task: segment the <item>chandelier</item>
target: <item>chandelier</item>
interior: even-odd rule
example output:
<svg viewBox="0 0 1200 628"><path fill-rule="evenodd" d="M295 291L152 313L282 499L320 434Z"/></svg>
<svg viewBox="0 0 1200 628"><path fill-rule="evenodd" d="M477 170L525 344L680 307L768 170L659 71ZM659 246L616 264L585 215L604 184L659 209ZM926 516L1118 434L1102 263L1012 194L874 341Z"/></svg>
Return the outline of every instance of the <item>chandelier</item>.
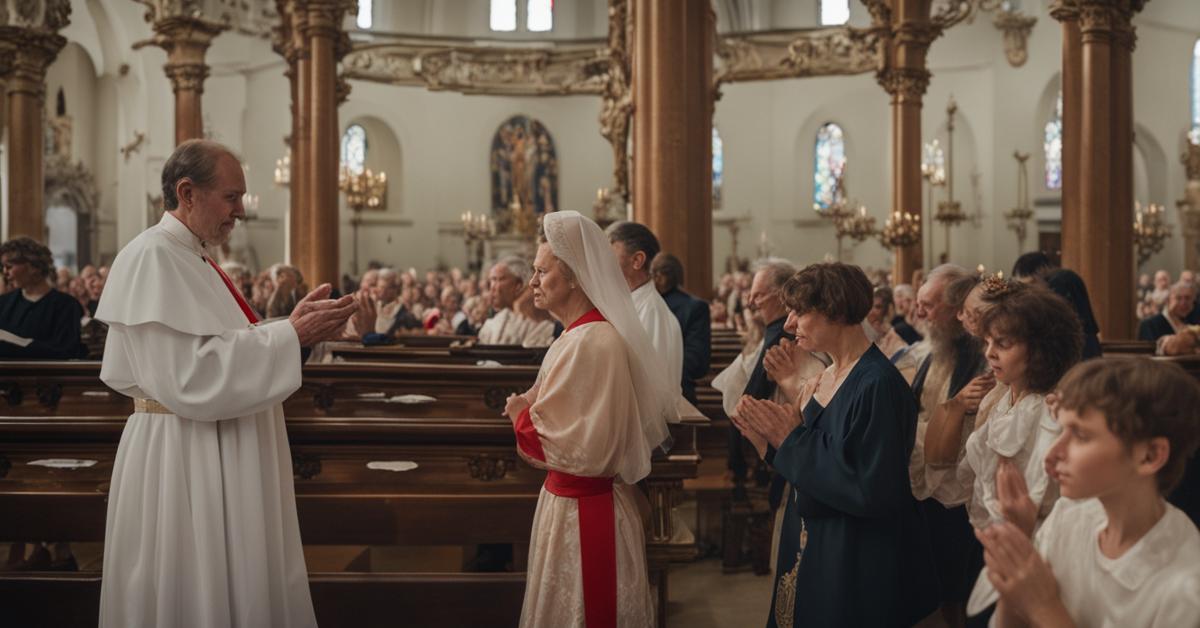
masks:
<svg viewBox="0 0 1200 628"><path fill-rule="evenodd" d="M908 212L895 211L886 221L883 229L879 234L882 245L889 249L895 249L908 247L917 244L921 238L921 220L918 215Z"/></svg>
<svg viewBox="0 0 1200 628"><path fill-rule="evenodd" d="M290 136L285 139L286 150L284 156L275 161L274 176L274 184L278 187L286 188L290 186L291 166L291 155Z"/></svg>
<svg viewBox="0 0 1200 628"><path fill-rule="evenodd" d="M1033 215L1033 211L1029 206L1027 162L1031 154L1014 151L1013 155L1018 164L1018 172L1017 191L1018 205L1004 214L1007 223L1007 227L1016 233L1018 240L1018 250L1024 250L1027 233L1027 222Z"/></svg>
<svg viewBox="0 0 1200 628"><path fill-rule="evenodd" d="M958 106L952 96L946 109L947 117L947 141L945 179L945 183L947 190L947 200L938 203L934 219L945 227L945 261L949 261L950 249L950 229L965 221L967 217L959 202L954 200L953 169L953 143L954 121Z"/></svg>
<svg viewBox="0 0 1200 628"><path fill-rule="evenodd" d="M382 209L386 198L387 182L386 172L375 173L369 169L365 169L359 172L354 172L346 166L342 166L339 172L338 188L345 194L348 207L356 212L366 209Z"/></svg>
<svg viewBox="0 0 1200 628"><path fill-rule="evenodd" d="M1135 203L1135 219L1133 227L1133 236L1135 249L1139 266L1145 262L1152 256L1163 249L1165 242L1171 235L1171 226L1165 222L1165 209L1163 205L1151 203L1143 210L1141 203Z"/></svg>

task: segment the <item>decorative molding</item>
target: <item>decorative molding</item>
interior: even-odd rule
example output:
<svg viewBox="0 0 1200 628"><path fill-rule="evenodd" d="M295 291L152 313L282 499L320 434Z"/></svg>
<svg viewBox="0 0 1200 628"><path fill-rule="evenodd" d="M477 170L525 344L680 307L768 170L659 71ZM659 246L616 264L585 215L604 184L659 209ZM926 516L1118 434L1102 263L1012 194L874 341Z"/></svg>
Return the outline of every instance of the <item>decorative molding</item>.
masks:
<svg viewBox="0 0 1200 628"><path fill-rule="evenodd" d="M604 70L601 111L599 115L600 133L610 144L613 154L613 186L610 194L621 202L629 197L628 140L632 113L634 108L631 81L631 62L629 30L630 21L628 0L610 0L608 9L609 27L608 47L605 51L607 55L607 65Z"/></svg>
<svg viewBox="0 0 1200 628"><path fill-rule="evenodd" d="M140 131L135 131L133 139L128 143L120 147L119 151L123 157L125 162L128 163L130 156L140 151L142 145L146 138L145 134Z"/></svg>
<svg viewBox="0 0 1200 628"><path fill-rule="evenodd" d="M8 26L47 33L54 33L68 25L71 11L71 0L0 0L0 26Z"/></svg>
<svg viewBox="0 0 1200 628"><path fill-rule="evenodd" d="M895 67L882 70L876 74L876 78L880 85L892 96L893 102L898 100L904 102L920 102L927 89L932 74L926 69Z"/></svg>
<svg viewBox="0 0 1200 628"><path fill-rule="evenodd" d="M177 18L193 19L207 23L224 30L230 30L246 35L268 39L280 21L280 14L275 0L134 0L146 7L145 20L149 23L156 23L166 19Z"/></svg>
<svg viewBox="0 0 1200 628"><path fill-rule="evenodd" d="M1034 16L1025 15L1016 11L998 11L993 18L993 25L1003 33L1006 58L1012 67L1022 67L1028 59L1027 40L1037 20Z"/></svg>
<svg viewBox="0 0 1200 628"><path fill-rule="evenodd" d="M94 215L98 210L99 193L93 176L82 162L71 163L68 158L61 155L52 155L45 161L44 186L44 197L47 205L58 204L69 207L82 215Z"/></svg>
<svg viewBox="0 0 1200 628"><path fill-rule="evenodd" d="M516 469L516 460L508 457L499 458L481 454L470 458L466 464L471 478L487 482L505 478L508 472Z"/></svg>
<svg viewBox="0 0 1200 628"><path fill-rule="evenodd" d="M865 29L841 27L798 31L779 31L722 36L718 38L716 53L719 62L714 69L717 83L821 76L860 74L878 70L884 66L884 41L878 28Z"/></svg>
<svg viewBox="0 0 1200 628"><path fill-rule="evenodd" d="M209 67L202 63L169 63L164 66L166 74L172 85L173 93L177 94L181 91L194 91L198 94L202 94L204 81L209 75Z"/></svg>

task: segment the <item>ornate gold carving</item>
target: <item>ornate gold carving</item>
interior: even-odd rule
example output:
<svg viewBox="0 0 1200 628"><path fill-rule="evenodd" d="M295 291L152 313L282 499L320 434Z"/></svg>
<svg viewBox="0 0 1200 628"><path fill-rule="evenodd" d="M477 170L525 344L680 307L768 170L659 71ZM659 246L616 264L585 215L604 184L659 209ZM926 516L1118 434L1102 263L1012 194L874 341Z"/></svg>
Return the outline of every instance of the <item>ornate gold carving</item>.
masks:
<svg viewBox="0 0 1200 628"><path fill-rule="evenodd" d="M0 26L0 41L5 41L10 52L4 54L0 53L0 65L8 65L5 75L7 91L13 93L25 93L40 98L44 95L45 86L44 82L46 70L55 58L58 52L66 43L66 39L54 33L31 29L8 26Z"/></svg>
<svg viewBox="0 0 1200 628"><path fill-rule="evenodd" d="M802 552L798 552L792 569L781 576L776 586L775 605L774 611L777 627L782 628L792 628L794 620L797 581Z"/></svg>
<svg viewBox="0 0 1200 628"><path fill-rule="evenodd" d="M1059 22L1076 21L1079 19L1079 15L1078 0L1054 0L1049 12L1052 17Z"/></svg>
<svg viewBox="0 0 1200 628"><path fill-rule="evenodd" d="M1105 0L1098 2L1094 0L1082 0L1079 6L1079 16L1081 33L1085 39L1106 38L1110 36L1114 28L1119 23L1119 14L1115 7Z"/></svg>
<svg viewBox="0 0 1200 628"><path fill-rule="evenodd" d="M1200 144L1189 142L1187 144L1187 151L1181 155L1181 161L1185 167L1188 181L1200 181Z"/></svg>
<svg viewBox="0 0 1200 628"><path fill-rule="evenodd" d="M184 63L174 64L169 62L164 68L173 88L173 92L177 94L181 91L194 91L199 94L203 92L203 84L209 73L209 68L206 64Z"/></svg>
<svg viewBox="0 0 1200 628"><path fill-rule="evenodd" d="M186 18L200 20L221 28L256 37L269 38L280 19L278 3L271 0L135 0L146 7L144 18L147 22L153 24L169 18Z"/></svg>
<svg viewBox="0 0 1200 628"><path fill-rule="evenodd" d="M1027 40L1036 21L1036 17L1025 15L1015 11L1001 11L996 13L993 19L993 23L1003 34L1006 58L1012 67L1022 67L1028 59Z"/></svg>
<svg viewBox="0 0 1200 628"><path fill-rule="evenodd" d="M604 75L601 111L599 117L601 135L608 140L613 152L613 187L611 192L621 203L629 197L628 157L627 152L630 118L633 108L633 99L630 81L630 52L627 35L628 0L610 0L608 12L609 18L609 42L606 52L608 57Z"/></svg>
<svg viewBox="0 0 1200 628"><path fill-rule="evenodd" d="M716 53L720 62L716 70L716 81L723 82L856 74L878 70L883 65L884 51L881 30L875 28L865 29L843 27L814 30L791 31L725 36L719 38Z"/></svg>
<svg viewBox="0 0 1200 628"><path fill-rule="evenodd" d="M470 458L466 464L471 478L486 482L506 477L508 472L516 469L516 461L511 458L498 458L486 455L478 455Z"/></svg>
<svg viewBox="0 0 1200 628"><path fill-rule="evenodd" d="M131 141L120 148L119 150L125 161L127 163L131 155L139 151L145 139L145 134L140 131L134 131L134 137Z"/></svg>
<svg viewBox="0 0 1200 628"><path fill-rule="evenodd" d="M927 88L931 75L928 70L913 68L888 68L877 73L876 78L880 85L892 96L893 102L897 101L920 102Z"/></svg>

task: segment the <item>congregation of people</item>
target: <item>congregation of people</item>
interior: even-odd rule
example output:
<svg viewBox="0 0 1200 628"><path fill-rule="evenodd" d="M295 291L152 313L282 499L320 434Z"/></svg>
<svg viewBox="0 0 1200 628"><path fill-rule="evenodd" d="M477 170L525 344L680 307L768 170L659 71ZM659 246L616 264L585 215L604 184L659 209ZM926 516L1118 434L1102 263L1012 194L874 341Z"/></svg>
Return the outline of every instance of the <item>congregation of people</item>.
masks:
<svg viewBox="0 0 1200 628"><path fill-rule="evenodd" d="M408 334L477 336L479 344L549 347L537 385L506 404L522 460L549 473L533 522L522 625L592 625L648 626L654 620L635 483L648 475L651 451L670 446L667 424L678 420L678 396L691 401L710 368L713 330L737 330L745 348L713 381L730 421L727 467L735 501L759 490L774 509L772 600L763 613L768 627L950 625L1200 626L1200 503L1191 459L1199 443L1200 385L1175 363L1143 357L1104 357L1086 289L1078 275L1039 253L1023 255L1009 273L972 271L946 263L896 285L883 273L833 261L800 267L778 257L720 278L711 303L684 292L684 268L643 224L621 221L605 231L573 211L547 215L536 258L504 257L477 274L456 270L423 272L376 265L342 287L343 298L324 307L345 313L298 339L303 348L324 340L386 345ZM49 249L27 237L0 245L6 288L0 299L0 358L83 358L80 328L96 316L109 268L55 269ZM1185 270L1175 282L1162 270L1141 286L1139 339L1153 341L1162 356L1197 353L1200 317L1193 274ZM252 327L260 320L299 320L330 288L311 290L295 267L279 264L259 273L228 262L218 269ZM154 347L136 339L123 293L98 317L115 325L129 364ZM141 596L146 590L110 586L107 573L102 609L118 618L116 596ZM105 382L137 391L133 372L104 371ZM599 557L581 540L607 536L614 557ZM187 225L164 218L163 233L186 234ZM286 548L299 543L292 510ZM289 342L272 331L265 342ZM173 392L156 393L168 407ZM176 340L181 357L192 346ZM189 334L210 335L200 324Z"/></svg>

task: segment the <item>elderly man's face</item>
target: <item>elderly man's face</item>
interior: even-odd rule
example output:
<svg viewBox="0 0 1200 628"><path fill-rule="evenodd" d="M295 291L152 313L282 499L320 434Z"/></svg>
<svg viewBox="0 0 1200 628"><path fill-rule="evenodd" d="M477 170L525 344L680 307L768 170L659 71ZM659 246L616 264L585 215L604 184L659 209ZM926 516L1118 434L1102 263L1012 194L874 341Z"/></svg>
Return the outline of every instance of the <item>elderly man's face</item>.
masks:
<svg viewBox="0 0 1200 628"><path fill-rule="evenodd" d="M1178 288L1171 291L1169 295L1167 307L1170 313L1175 319L1182 320L1191 312L1195 305L1196 295L1196 290L1193 288Z"/></svg>
<svg viewBox="0 0 1200 628"><path fill-rule="evenodd" d="M768 325L779 318L786 315L787 311L783 304L777 287L771 283L770 269L765 269L755 274L750 289L749 305L754 314L755 320L764 325Z"/></svg>
<svg viewBox="0 0 1200 628"><path fill-rule="evenodd" d="M376 280L374 297L378 302L387 304L392 302L399 296L400 287L394 276L390 279L381 277Z"/></svg>
<svg viewBox="0 0 1200 628"><path fill-rule="evenodd" d="M488 292L493 307L499 310L511 307L523 288L521 281L503 264L496 264L490 270L488 277Z"/></svg>
<svg viewBox="0 0 1200 628"><path fill-rule="evenodd" d="M918 292L916 304L918 316L927 321L931 328L941 330L952 326L957 316L956 310L944 302L944 295L945 281L933 281L924 283Z"/></svg>
<svg viewBox="0 0 1200 628"><path fill-rule="evenodd" d="M1155 288L1164 290L1168 288L1170 283L1170 276L1165 270L1160 270L1155 273L1154 282Z"/></svg>
<svg viewBox="0 0 1200 628"><path fill-rule="evenodd" d="M228 242L237 220L243 219L245 215L242 198L246 190L244 174L238 161L229 154L221 154L216 158L214 183L208 187L192 185L190 193L180 198L181 218L193 233L208 245L219 245Z"/></svg>
<svg viewBox="0 0 1200 628"><path fill-rule="evenodd" d="M374 270L365 271L360 280L359 289L363 291L371 291L377 282L378 276L378 271Z"/></svg>

